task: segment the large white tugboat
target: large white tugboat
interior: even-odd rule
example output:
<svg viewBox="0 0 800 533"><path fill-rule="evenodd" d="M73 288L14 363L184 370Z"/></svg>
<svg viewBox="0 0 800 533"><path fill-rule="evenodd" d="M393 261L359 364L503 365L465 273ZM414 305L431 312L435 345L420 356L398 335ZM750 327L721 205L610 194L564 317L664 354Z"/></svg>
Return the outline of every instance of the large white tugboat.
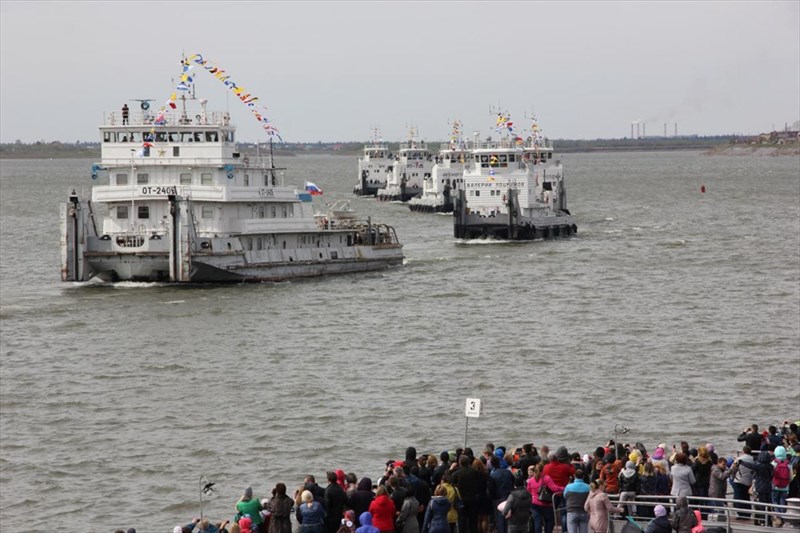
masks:
<svg viewBox="0 0 800 533"><path fill-rule="evenodd" d="M379 130L376 128L373 132L373 137L369 144L364 146L362 155L358 160L358 182L353 192L359 196L377 196L378 190L385 187L389 170L392 165L392 155L389 150L388 146L381 138Z"/></svg>
<svg viewBox="0 0 800 533"><path fill-rule="evenodd" d="M577 232L577 226L567 207L562 161L555 159L551 141L543 137L534 118L530 136L526 140L504 131L505 124L511 125L507 117L498 115L498 131L503 131L498 141L476 141L464 174L464 185L456 197L454 216L454 236L459 239L492 238L507 240L525 240L571 236Z"/></svg>
<svg viewBox="0 0 800 533"><path fill-rule="evenodd" d="M416 128L410 128L408 141L400 144L399 149L389 170L385 187L378 190L377 195L378 199L384 201L397 201L406 202L422 193L423 182L426 177L430 177L433 164L433 157L425 142L417 139Z"/></svg>
<svg viewBox="0 0 800 533"><path fill-rule="evenodd" d="M287 183L282 169L274 167L271 154L242 156L235 142L235 130L227 113L206 111L206 103L187 94L177 99L174 93L170 101L176 111L151 113L144 104L141 111L106 114L100 130L102 141L101 162L92 166L92 178L103 184L92 186L91 199L81 198L74 189L61 209L61 273L63 281L85 281L96 277L108 281L226 282L282 280L301 277L376 270L403 263L402 247L392 227L356 219L348 209L333 209L314 215L310 193ZM207 63L193 56L193 61L208 70ZM184 78L190 60L184 61Z"/></svg>
<svg viewBox="0 0 800 533"><path fill-rule="evenodd" d="M471 152L463 138L461 122L456 120L453 124L453 128L450 141L442 144L431 171L431 175L423 180L423 190L421 196L409 200L408 204L411 211L427 213L453 213L453 199L463 184L463 173Z"/></svg>

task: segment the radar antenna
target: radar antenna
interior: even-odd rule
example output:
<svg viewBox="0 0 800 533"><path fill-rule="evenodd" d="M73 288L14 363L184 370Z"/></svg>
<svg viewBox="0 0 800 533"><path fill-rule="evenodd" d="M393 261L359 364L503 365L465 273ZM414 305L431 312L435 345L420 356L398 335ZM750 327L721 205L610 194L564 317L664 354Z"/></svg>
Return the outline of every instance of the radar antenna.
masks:
<svg viewBox="0 0 800 533"><path fill-rule="evenodd" d="M150 102L154 101L156 99L132 99L132 101L136 101L140 102L140 108L145 112L149 110L150 108Z"/></svg>

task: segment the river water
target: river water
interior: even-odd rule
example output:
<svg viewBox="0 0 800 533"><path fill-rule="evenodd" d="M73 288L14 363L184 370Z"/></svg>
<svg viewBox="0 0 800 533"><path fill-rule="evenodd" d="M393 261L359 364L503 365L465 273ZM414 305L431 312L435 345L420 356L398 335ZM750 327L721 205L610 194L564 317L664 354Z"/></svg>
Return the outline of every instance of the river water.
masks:
<svg viewBox="0 0 800 533"><path fill-rule="evenodd" d="M204 498L204 515L227 519L244 486L263 496L279 480L293 489L308 472L324 480L324 471L337 468L377 478L387 458L401 458L407 445L435 453L467 444L479 451L488 440L514 447L529 441L585 453L613 438L615 426L630 428L625 441L715 443L724 454L737 448L736 437L744 426L800 419L800 160L796 157L730 157L673 151L668 153L567 154L564 158L570 211L578 218L579 235L569 240L526 243L455 242L450 216L410 213L406 206L351 197L357 174L354 156L302 156L283 159L291 182L313 181L326 192L314 202L348 199L357 211L394 225L405 246L406 265L388 271L274 284L192 287L157 284L76 284L59 282L59 206L73 184L89 189L91 160L0 161L0 529L12 532L56 527L66 531L106 531L134 526L140 531L167 531L199 514L199 482L202 475L216 483L213 495ZM465 424L465 398L481 398L483 413Z"/></svg>

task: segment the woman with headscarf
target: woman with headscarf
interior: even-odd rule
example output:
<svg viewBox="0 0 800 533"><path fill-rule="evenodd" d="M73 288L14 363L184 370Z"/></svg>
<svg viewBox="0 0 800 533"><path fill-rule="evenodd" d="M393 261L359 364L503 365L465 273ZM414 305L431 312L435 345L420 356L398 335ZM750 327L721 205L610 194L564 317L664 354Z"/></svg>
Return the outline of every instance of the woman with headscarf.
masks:
<svg viewBox="0 0 800 533"><path fill-rule="evenodd" d="M619 501L621 505L624 502L633 502L640 491L640 477L637 471L634 461L628 460L625 467L618 476L620 491ZM635 516L637 509L635 503L626 503L628 515Z"/></svg>
<svg viewBox="0 0 800 533"><path fill-rule="evenodd" d="M294 502L286 493L286 485L278 482L272 492L272 497L266 504L265 509L270 512L270 519L268 529L268 533L292 533L291 519L290 518Z"/></svg>
<svg viewBox="0 0 800 533"><path fill-rule="evenodd" d="M662 505L655 505L654 512L655 518L649 522L645 530L645 533L671 533L672 527L668 517L666 508Z"/></svg>
<svg viewBox="0 0 800 533"><path fill-rule="evenodd" d="M235 505L235 509L240 516L237 517L237 523L241 517L249 517L252 522L252 529L258 530L263 520L261 513L262 506L258 499L253 497L253 490L251 487L247 487L244 492L243 495Z"/></svg>
<svg viewBox="0 0 800 533"><path fill-rule="evenodd" d="M593 533L606 533L608 530L609 514L610 510L619 513L623 512L623 508L612 505L605 491L605 485L602 480L598 480L590 484L591 490L584 505L584 509L589 515L589 531Z"/></svg>
<svg viewBox="0 0 800 533"><path fill-rule="evenodd" d="M697 525L697 520L693 511L689 509L687 495L681 495L677 497L676 504L676 510L672 517L671 521L672 529L679 533L691 533L693 528Z"/></svg>

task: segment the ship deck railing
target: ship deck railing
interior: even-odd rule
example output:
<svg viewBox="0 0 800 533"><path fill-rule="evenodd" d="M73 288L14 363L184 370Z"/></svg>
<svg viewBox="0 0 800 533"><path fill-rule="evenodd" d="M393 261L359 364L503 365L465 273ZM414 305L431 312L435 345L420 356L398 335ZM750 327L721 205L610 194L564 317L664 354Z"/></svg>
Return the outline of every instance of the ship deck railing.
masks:
<svg viewBox="0 0 800 533"><path fill-rule="evenodd" d="M529 136L519 145L515 139L509 138L503 138L495 140L488 139L486 140L474 140L469 143L470 149L475 150L513 149L528 151L543 150L553 150L552 140L545 138L535 141Z"/></svg>
<svg viewBox="0 0 800 533"><path fill-rule="evenodd" d="M133 164L137 166L151 165L160 166L187 166L206 167L223 166L229 164L241 168L270 171L282 171L287 169L280 167L273 167L273 160L269 156L253 155L243 155L237 152L231 157L140 157L134 156L122 158L102 158L101 167L118 166L129 166Z"/></svg>
<svg viewBox="0 0 800 533"><path fill-rule="evenodd" d="M231 126L230 116L228 112L214 111L210 112L188 113L184 115L181 111L169 109L163 113L164 124L156 125L157 128L184 126ZM158 110L151 109L145 111L130 109L127 122L124 122L122 112L118 111L104 113L103 126L154 126Z"/></svg>

